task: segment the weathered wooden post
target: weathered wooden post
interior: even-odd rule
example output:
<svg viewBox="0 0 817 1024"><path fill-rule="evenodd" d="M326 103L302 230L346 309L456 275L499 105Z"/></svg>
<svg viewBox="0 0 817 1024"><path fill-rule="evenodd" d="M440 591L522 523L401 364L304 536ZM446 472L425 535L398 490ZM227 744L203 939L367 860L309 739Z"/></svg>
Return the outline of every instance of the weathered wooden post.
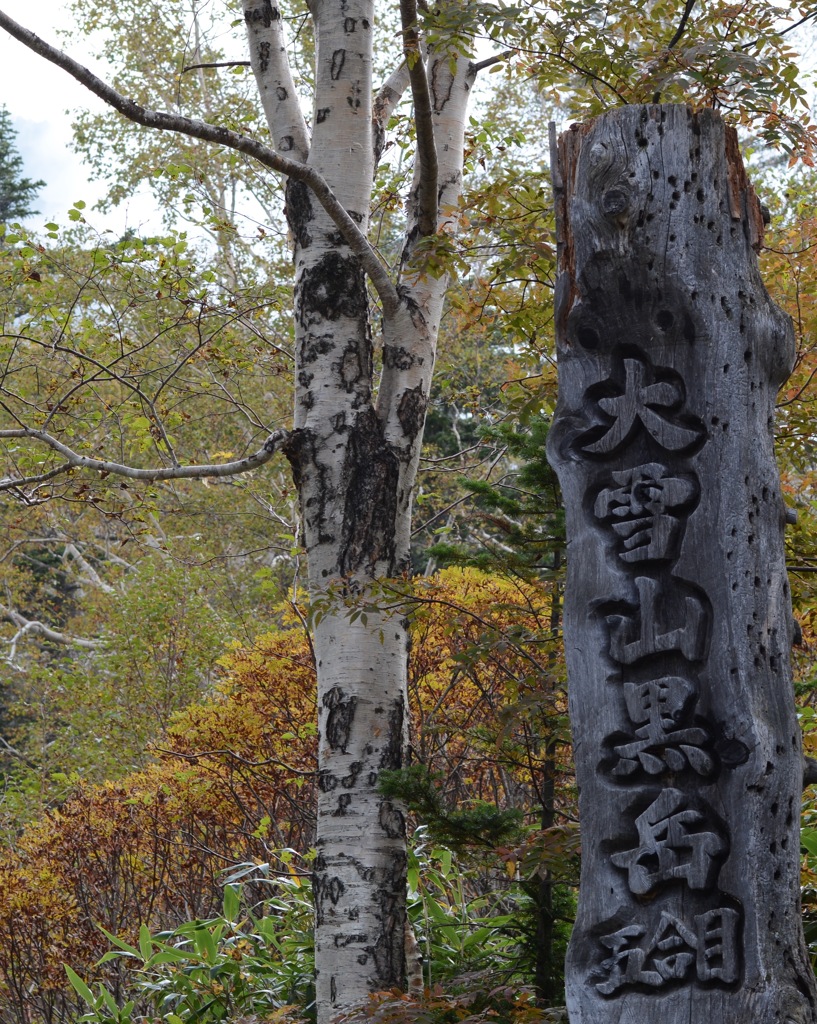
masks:
<svg viewBox="0 0 817 1024"><path fill-rule="evenodd" d="M800 924L798 836L802 765L789 662L792 622L782 540L785 512L772 450L772 419L776 391L791 369L794 349L790 319L774 306L761 283L755 253L763 232L761 210L744 170L734 133L711 111L659 105L621 108L561 135L552 162L558 221L557 331L560 399L548 447L567 505L569 567L564 623L583 838L583 860L578 917L566 965L571 1024L800 1024L817 1021L817 1000Z"/></svg>

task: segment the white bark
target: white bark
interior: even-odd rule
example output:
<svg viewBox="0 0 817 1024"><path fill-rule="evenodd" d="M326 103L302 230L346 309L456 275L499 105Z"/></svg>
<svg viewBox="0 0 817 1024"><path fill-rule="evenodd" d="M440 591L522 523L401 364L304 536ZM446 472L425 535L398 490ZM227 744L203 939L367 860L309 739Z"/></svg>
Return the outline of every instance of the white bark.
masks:
<svg viewBox="0 0 817 1024"><path fill-rule="evenodd" d="M284 153L301 162L305 162L309 152L309 138L289 64L280 9L267 0L244 0L243 7L250 51L251 63L262 103L276 151Z"/></svg>

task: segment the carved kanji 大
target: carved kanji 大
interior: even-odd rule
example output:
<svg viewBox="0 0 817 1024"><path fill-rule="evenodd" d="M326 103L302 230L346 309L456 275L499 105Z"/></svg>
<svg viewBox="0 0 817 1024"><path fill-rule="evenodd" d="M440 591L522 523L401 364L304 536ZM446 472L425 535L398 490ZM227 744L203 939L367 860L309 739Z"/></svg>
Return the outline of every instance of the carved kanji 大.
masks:
<svg viewBox="0 0 817 1024"><path fill-rule="evenodd" d="M684 401L684 388L680 376L664 369L663 376L671 378L655 380L655 373L643 358L630 357L623 359L624 377L623 389L613 381L604 382L620 393L601 395L591 400L606 416L605 429L599 438L582 445L582 451L597 455L612 455L624 447L632 438L640 426L664 450L672 452L689 451L699 443L704 433L703 425L698 423L687 427L677 414Z"/></svg>

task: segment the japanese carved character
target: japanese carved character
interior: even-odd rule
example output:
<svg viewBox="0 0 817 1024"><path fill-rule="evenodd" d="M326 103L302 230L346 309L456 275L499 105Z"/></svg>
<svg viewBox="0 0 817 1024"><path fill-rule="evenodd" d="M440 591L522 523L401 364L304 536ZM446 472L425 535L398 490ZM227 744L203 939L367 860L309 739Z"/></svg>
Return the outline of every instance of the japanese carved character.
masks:
<svg viewBox="0 0 817 1024"><path fill-rule="evenodd" d="M699 494L697 481L693 476L674 473L661 463L649 463L611 474L615 486L604 488L597 496L594 507L595 516L610 527L619 539L619 557L626 562L671 561L677 557L683 522L680 512L690 512Z"/></svg>
<svg viewBox="0 0 817 1024"><path fill-rule="evenodd" d="M627 868L629 889L636 895L647 895L663 882L682 881L692 890L709 890L715 885L720 864L728 853L728 844L725 838L714 830L701 811L689 806L687 799L681 791L669 787L635 820L640 844L636 848L613 854L611 860L618 867Z"/></svg>
<svg viewBox="0 0 817 1024"><path fill-rule="evenodd" d="M680 377L671 370L661 369L662 379L656 381L654 371L643 358L630 357L623 359L624 377L623 389L612 380L604 383L619 394L604 394L594 399L591 392L589 397L610 420L600 437L596 427L591 432L595 440L581 445L583 451L597 455L612 455L628 443L640 426L664 450L674 452L688 451L697 445L704 436L704 426L698 421L689 426L685 425L677 413L684 401L684 388Z"/></svg>
<svg viewBox="0 0 817 1024"><path fill-rule="evenodd" d="M731 984L739 977L739 911L729 908L717 908L695 916L691 928L673 913L662 911L657 925L645 942L648 928L640 924L630 924L600 938L600 943L611 952L600 964L600 971L606 977L595 986L601 995L613 995L627 985L640 985L655 988L689 979L693 966L698 981Z"/></svg>
<svg viewBox="0 0 817 1024"><path fill-rule="evenodd" d="M711 745L711 737L704 728L685 724L689 719L696 692L692 683L680 677L667 677L642 683L624 683L625 702L631 721L639 726L632 742L616 744L612 749L618 760L612 768L612 774L620 776L629 776L641 768L649 775L659 775L667 771L678 772L690 767L698 774L705 777L713 773L716 766L715 758L706 748Z"/></svg>
<svg viewBox="0 0 817 1024"><path fill-rule="evenodd" d="M689 661L700 660L704 655L708 636L709 606L704 594L683 581L673 578L674 589L687 588L682 600L673 605L666 601L659 581L650 577L637 577L634 582L638 595L638 605L630 612L603 606L610 629L610 656L623 665L630 665L647 656L677 650Z"/></svg>

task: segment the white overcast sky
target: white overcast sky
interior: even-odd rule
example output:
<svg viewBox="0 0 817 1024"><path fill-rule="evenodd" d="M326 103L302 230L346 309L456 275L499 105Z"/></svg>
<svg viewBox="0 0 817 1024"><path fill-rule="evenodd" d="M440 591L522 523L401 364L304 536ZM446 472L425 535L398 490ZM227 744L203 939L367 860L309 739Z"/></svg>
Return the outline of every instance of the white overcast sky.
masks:
<svg viewBox="0 0 817 1024"><path fill-rule="evenodd" d="M67 223L67 211L76 200L84 200L89 207L103 195L101 183L89 181L88 172L72 149L71 111L80 108L102 109L103 104L66 73L40 57L0 29L0 102L9 110L18 133L16 143L24 162L26 177L47 182L34 205L41 215L30 218L32 228L52 219L62 224ZM24 26L32 29L46 41L60 48L66 46L55 30L68 27L69 19L62 0L0 0L0 9ZM109 228L119 234L129 225L158 228L159 222L147 197L141 197L105 216L91 213L88 218L100 228ZM105 78L105 66L96 66L88 52L81 52L75 45L67 47L69 54Z"/></svg>

